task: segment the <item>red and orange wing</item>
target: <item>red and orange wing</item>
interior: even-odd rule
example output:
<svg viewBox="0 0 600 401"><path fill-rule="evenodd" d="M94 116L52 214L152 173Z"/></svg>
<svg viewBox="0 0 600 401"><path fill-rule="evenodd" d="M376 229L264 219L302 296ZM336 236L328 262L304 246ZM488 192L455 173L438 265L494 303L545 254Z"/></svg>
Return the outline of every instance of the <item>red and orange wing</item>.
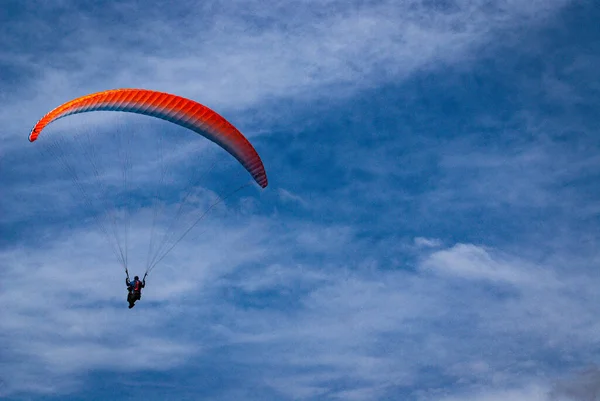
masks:
<svg viewBox="0 0 600 401"><path fill-rule="evenodd" d="M247 139L230 123L216 112L201 104L192 100L171 94L156 91L140 89L114 89L86 95L64 103L48 113L36 123L29 136L29 141L34 142L46 126L56 120L74 114L95 111L116 111L129 112L151 116L172 122L189 129L216 143L227 151L239 161L261 187L266 187L268 182L264 166L257 152Z"/></svg>

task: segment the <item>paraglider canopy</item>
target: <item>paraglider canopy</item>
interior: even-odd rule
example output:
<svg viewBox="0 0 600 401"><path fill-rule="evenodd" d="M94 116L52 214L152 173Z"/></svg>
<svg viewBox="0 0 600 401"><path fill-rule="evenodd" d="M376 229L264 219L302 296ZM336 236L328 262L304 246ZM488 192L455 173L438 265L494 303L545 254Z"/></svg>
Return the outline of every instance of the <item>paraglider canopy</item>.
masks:
<svg viewBox="0 0 600 401"><path fill-rule="evenodd" d="M80 113L96 111L118 111L135 113L151 116L172 122L196 132L214 142L226 150L240 162L262 188L266 187L268 182L264 166L257 152L247 139L231 124L224 118L209 108L195 101L171 94L143 89L115 89L91 94L74 99L59 106L42 117L33 128L29 136L29 141L34 142L46 126L54 121L67 116Z"/></svg>

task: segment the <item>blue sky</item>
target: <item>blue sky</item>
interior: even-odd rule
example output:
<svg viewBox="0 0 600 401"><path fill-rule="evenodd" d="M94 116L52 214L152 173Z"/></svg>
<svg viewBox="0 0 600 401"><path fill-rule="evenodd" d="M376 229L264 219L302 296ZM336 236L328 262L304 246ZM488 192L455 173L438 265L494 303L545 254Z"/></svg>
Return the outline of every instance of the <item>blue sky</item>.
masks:
<svg viewBox="0 0 600 401"><path fill-rule="evenodd" d="M149 1L95 2L2 0L0 19L0 185L0 398L10 400L256 400L573 401L593 399L597 394L600 301L598 276L600 141L598 137L600 96L600 5L593 1L546 0L448 1L225 1L164 3ZM270 184L264 191L252 187L225 201L152 272L142 299L132 311L126 307L123 273L97 226L41 147L26 141L30 129L43 114L69 99L99 90L136 86L190 97L218 111L249 137L264 161ZM95 134L101 148L122 132L137 138L185 132L155 119L92 113L60 121L48 134ZM206 141L192 150L182 142L170 143L168 167L185 175L187 167L221 161L199 188L194 201L204 205L212 196L250 178ZM155 159L145 147L133 146L131 156L139 169L131 198L131 271L141 272L151 213L142 196L154 188ZM169 187L162 192L173 203L181 193ZM107 186L118 181L107 161Z"/></svg>

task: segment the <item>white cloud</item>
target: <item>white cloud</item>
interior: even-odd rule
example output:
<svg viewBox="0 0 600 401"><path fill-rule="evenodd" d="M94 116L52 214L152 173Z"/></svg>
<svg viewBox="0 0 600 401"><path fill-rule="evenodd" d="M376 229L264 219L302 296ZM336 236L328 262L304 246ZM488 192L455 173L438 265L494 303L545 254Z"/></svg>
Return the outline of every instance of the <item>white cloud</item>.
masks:
<svg viewBox="0 0 600 401"><path fill-rule="evenodd" d="M37 248L17 248L0 253L1 281L11 285L2 287L0 302L3 306L0 333L7 348L0 351L4 356L21 355L9 368L0 366L0 375L6 383L7 391L36 390L61 391L65 389L60 383L72 385L79 380L79 375L94 369L127 370L166 370L183 364L199 352L202 345L168 335L169 327L175 324L190 296L194 299L201 298L202 287L242 262L248 263L264 257L264 250L255 246L263 236L260 221L245 227L224 227L203 238L201 242L186 242L148 277L148 285L138 306L131 311L126 308L124 273L107 250L104 238L98 232L74 231L66 237L57 236ZM144 244L137 232L132 230L131 274L141 274L140 267L145 255L142 251L137 252ZM38 384L47 383L48 387L33 387L28 384L33 374ZM135 223L140 216L133 216L134 227L144 227ZM226 250L235 249L235 253Z"/></svg>
<svg viewBox="0 0 600 401"><path fill-rule="evenodd" d="M542 385L532 384L521 388L493 390L483 390L479 391L475 394L463 394L458 396L442 397L432 397L427 400L436 401L505 401L509 400L514 401L550 401L548 393L548 388Z"/></svg>
<svg viewBox="0 0 600 401"><path fill-rule="evenodd" d="M448 274L467 279L482 279L519 285L526 284L540 284L540 278L538 275L531 277L529 273L523 269L515 268L514 263L507 262L495 259L484 249L477 246L466 244L457 244L453 248L434 252L426 258L423 264L423 268L443 274Z"/></svg>
<svg viewBox="0 0 600 401"><path fill-rule="evenodd" d="M396 81L420 70L461 61L494 37L523 23L531 24L544 20L569 2L565 0L522 2L504 0L492 5L463 0L448 9L433 7L426 1L328 2L295 2L293 8L288 2L275 2L266 9L258 2L248 2L235 7L217 2L208 10L191 3L179 3L185 15L182 19L170 19L168 11L161 14L161 8L146 7L137 11L132 4L125 3L106 10L117 15L136 16L129 24L112 26L107 39L105 23L80 10L70 17L74 25L83 27L63 36L47 38L58 51L54 53L32 53L9 58L19 67L36 72L24 91L4 101L0 117L15 134L22 131L24 136L36 120L50 109L71 98L99 90L118 87L144 87L173 92L193 98L221 111L242 109L281 98L321 99L324 90L351 93L389 80ZM54 21L33 17L22 26L38 25L40 32L53 26ZM263 110L262 115L253 118L263 119L269 110ZM48 10L62 15L65 10ZM230 111L225 115L236 116Z"/></svg>
<svg viewBox="0 0 600 401"><path fill-rule="evenodd" d="M419 247L430 248L436 248L441 246L442 245L442 241L438 239L432 238L416 237L414 240L415 245Z"/></svg>
<svg viewBox="0 0 600 401"><path fill-rule="evenodd" d="M547 399L547 392L543 385L512 389L515 381L526 380L545 364L534 356L537 352L559 358L563 351L581 349L594 341L592 312L581 317L573 310L565 310L564 304L587 309L585 300L569 291L592 292L593 284L586 286L580 282L564 281L564 286L535 287L528 281L515 281L512 277L536 277L541 271L515 258L506 258L502 265L512 272L509 282L521 285L522 294L502 298L472 283L457 285L442 276L416 275L398 272L373 276L351 269L353 262L348 263L349 270L333 267L315 269L324 277L302 301L302 308L289 314L266 310L227 306L222 314L229 317L220 329L230 343L242 343L252 351L242 359L247 362L260 360L284 368L296 367L315 372L301 377L294 372L278 374L272 385L285 396L292 398L301 394L311 394L315 397L330 387L327 383L337 380L351 380L354 384L342 387L337 397L371 394L374 398L383 397L394 389L418 387L421 368L437 368L457 383L478 383L468 393L447 399L495 400L510 396L514 399ZM497 268L498 263L491 256L477 260L483 270ZM458 246L444 250L450 259L463 257L463 246ZM487 251L471 245L469 250L476 255L492 255ZM545 266L541 281L554 274L549 266ZM258 281L269 269L252 271ZM487 387L510 389L479 391L475 389ZM287 268L290 278L295 276L293 269ZM576 326L577 345L572 343ZM447 398L425 397L434 400ZM501 275L500 284L506 281ZM244 276L244 281L254 279Z"/></svg>
<svg viewBox="0 0 600 401"><path fill-rule="evenodd" d="M547 265L543 274L535 265L516 257L498 256L494 250L463 244L436 251L427 249L421 265L443 270L448 264L452 274L517 285L522 295L499 299L470 280L463 285L447 280L447 274L434 275L404 271L375 272L355 268L370 256L352 231L328 229L308 224L278 226L276 222L254 218L242 223L210 224L210 235L197 242L187 242L151 275L141 303L131 312L125 307L123 276L104 249L100 235L83 233L49 242L44 247L15 249L1 254L2 280L12 284L0 293L4 316L0 323L0 333L7 343L6 358L20 356L9 371L2 368L0 374L9 390L62 392L81 383L77 373L103 369L126 371L145 369L163 370L194 363L197 358L206 358L213 349L241 346L244 351L230 354L231 363L255 365L255 374L272 378L263 384L285 397L315 397L327 393L330 397L382 398L400 389L418 388L423 368L436 368L455 381L509 389L516 377L529 378L531 353L582 349L595 341L594 327L596 314L579 295L593 292L594 283L561 279L563 286L536 287L530 283L537 276L544 282L559 274ZM539 387L516 390L471 391L460 399L493 400L506 396L545 400ZM235 298L260 296L260 291L277 291L277 299L260 298L262 307ZM174 323L186 316L186 332L203 333L192 344ZM140 360L127 358L128 353L152 347L156 351ZM336 256L345 254L337 251L352 248L354 253L333 257L322 253L329 242ZM44 283L36 292L25 291L32 278ZM48 377L33 388L25 381L38 377ZM335 391L330 385L338 380L347 382ZM326 257L316 265L306 257ZM123 321L127 322L130 331L123 332ZM540 347L529 350L533 341ZM77 357L88 351L88 358Z"/></svg>
<svg viewBox="0 0 600 401"><path fill-rule="evenodd" d="M308 202L300 196L282 188L281 188L277 190L282 201L287 202L296 203L303 207L308 207Z"/></svg>

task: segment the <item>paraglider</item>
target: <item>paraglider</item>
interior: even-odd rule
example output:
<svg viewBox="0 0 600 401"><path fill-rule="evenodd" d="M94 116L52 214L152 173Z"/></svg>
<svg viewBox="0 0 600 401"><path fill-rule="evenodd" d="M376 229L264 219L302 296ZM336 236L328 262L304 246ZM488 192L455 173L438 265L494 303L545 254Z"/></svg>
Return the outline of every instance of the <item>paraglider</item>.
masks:
<svg viewBox="0 0 600 401"><path fill-rule="evenodd" d="M129 309L133 308L136 301L141 299L141 290L145 287L146 281L145 283L146 275L145 273L143 280L140 281L138 275L134 276L134 280L130 281L129 277L128 272L126 272L127 276L125 281L128 290L128 294L127 301L129 304Z"/></svg>
<svg viewBox="0 0 600 401"><path fill-rule="evenodd" d="M108 90L90 94L70 100L47 113L35 124L29 135L29 142L36 142L48 125L67 116L96 111L124 112L153 117L167 121L196 133L218 145L237 160L250 175L255 183L264 189L268 184L267 176L262 160L253 146L241 132L222 116L209 108L193 100L172 94L151 90L126 88ZM105 220L96 219L102 231L109 241L114 253L127 274L128 301L130 309L141 296L141 289L145 287L145 278L155 265L163 259L173 248L205 215L208 211L225 198L213 203L196 219L185 220L180 215L182 207L178 207L174 218L187 224L191 220L190 226L180 230L180 235L174 235L174 220L168 227L162 241L157 245L153 239L150 241L148 259L144 279L140 281L137 275L133 281L129 280L128 269L128 234L118 235L115 228L109 225L115 221L115 213L107 213ZM86 187L95 191L103 186L96 164L91 161L95 177L100 182L95 186L87 182L95 178L85 176L78 165L70 165L71 157L62 155L61 161L67 165L66 171L71 175L77 189L89 206L97 194L86 193ZM123 188L128 188L129 183L125 169L130 169L130 155L124 154ZM132 134L129 130L118 136L117 149L121 146L121 140ZM102 203L101 207L116 207L112 198ZM82 158L90 160L97 153L92 150ZM52 153L65 142L58 142L52 144ZM181 202L194 198L188 192ZM153 236L155 223L153 220L151 237ZM141 141L147 141L146 134ZM124 230L128 230L128 220ZM153 216L156 220L156 209ZM232 192L240 191L241 187Z"/></svg>

